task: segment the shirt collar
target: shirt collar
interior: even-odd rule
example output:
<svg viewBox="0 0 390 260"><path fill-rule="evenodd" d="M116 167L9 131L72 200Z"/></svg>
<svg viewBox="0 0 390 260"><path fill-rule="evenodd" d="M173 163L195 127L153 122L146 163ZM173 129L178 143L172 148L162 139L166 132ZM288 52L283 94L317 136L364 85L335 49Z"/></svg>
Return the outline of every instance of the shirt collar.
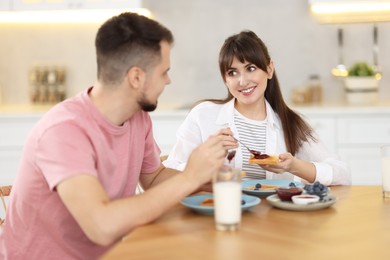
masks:
<svg viewBox="0 0 390 260"><path fill-rule="evenodd" d="M229 124L233 121L234 109L235 98L233 98L233 99L226 103L222 105L220 111L216 120L216 124L219 125L231 125Z"/></svg>
<svg viewBox="0 0 390 260"><path fill-rule="evenodd" d="M233 99L226 103L222 105L220 111L216 120L216 124L219 125L230 125L233 120L234 110L234 104L236 99L234 97ZM267 120L269 125L279 129L281 129L280 121L278 116L274 111L268 101L266 99L266 104Z"/></svg>
<svg viewBox="0 0 390 260"><path fill-rule="evenodd" d="M280 122L279 117L274 111L268 101L266 99L266 106L267 118L269 125L278 129L281 129L281 125Z"/></svg>

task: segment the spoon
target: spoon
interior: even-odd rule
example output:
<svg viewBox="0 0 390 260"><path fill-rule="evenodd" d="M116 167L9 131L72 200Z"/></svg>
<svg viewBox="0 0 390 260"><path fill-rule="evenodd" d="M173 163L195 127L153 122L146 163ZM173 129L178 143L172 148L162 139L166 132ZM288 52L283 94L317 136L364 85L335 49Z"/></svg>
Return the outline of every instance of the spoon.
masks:
<svg viewBox="0 0 390 260"><path fill-rule="evenodd" d="M348 71L346 67L343 63L343 30L342 28L338 28L338 32L337 37L338 41L339 63L336 67L332 69L332 74L337 77L344 77L348 75Z"/></svg>
<svg viewBox="0 0 390 260"><path fill-rule="evenodd" d="M243 146L252 154L256 156L257 155L261 155L261 152L254 150L251 149L239 140L233 136L233 138Z"/></svg>
<svg viewBox="0 0 390 260"><path fill-rule="evenodd" d="M378 41L378 29L376 24L374 24L373 31L373 66L376 78L379 79L381 78L381 72L382 72L381 68L378 63L379 50Z"/></svg>

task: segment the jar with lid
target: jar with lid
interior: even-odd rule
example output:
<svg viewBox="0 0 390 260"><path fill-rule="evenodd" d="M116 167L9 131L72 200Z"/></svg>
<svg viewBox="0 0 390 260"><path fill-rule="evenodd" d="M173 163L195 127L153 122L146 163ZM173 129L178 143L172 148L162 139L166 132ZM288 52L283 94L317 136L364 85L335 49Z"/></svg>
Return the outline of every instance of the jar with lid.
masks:
<svg viewBox="0 0 390 260"><path fill-rule="evenodd" d="M320 78L318 74L313 74L309 76L308 87L310 94L310 99L312 103L317 104L322 102L322 86Z"/></svg>

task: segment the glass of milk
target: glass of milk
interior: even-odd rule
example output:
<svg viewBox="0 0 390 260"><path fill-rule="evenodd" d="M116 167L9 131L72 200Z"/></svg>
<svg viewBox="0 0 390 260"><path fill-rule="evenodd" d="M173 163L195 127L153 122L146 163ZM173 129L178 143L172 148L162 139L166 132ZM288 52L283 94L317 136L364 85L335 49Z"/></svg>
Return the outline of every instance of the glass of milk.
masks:
<svg viewBox="0 0 390 260"><path fill-rule="evenodd" d="M241 202L242 198L241 193L241 171L230 166L224 165L214 177L213 180L214 211L214 216L217 230L226 231L233 231L239 229L241 221Z"/></svg>
<svg viewBox="0 0 390 260"><path fill-rule="evenodd" d="M383 197L388 198L390 198L390 145L385 145L381 147L381 148L382 174L382 181L383 193Z"/></svg>

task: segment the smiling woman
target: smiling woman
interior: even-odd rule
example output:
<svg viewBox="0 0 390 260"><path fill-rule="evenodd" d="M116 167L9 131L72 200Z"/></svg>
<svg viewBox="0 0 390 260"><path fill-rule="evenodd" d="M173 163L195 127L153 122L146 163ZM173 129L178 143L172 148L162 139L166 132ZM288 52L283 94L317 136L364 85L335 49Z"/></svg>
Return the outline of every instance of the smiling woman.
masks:
<svg viewBox="0 0 390 260"><path fill-rule="evenodd" d="M350 176L348 166L330 153L309 124L297 113L288 107L283 98L274 63L269 54L267 46L253 31L243 31L227 38L221 48L219 55L219 65L222 79L228 90L227 96L223 99L208 99L200 101L198 105L193 108L179 129L177 135L177 141L164 165L171 168L180 169L185 167L189 155L193 148L200 143L205 141L211 135L217 135L224 140L225 149L230 150L236 149L236 154L234 158L226 158L232 166L248 173L246 179L268 179L303 180L310 182L319 181L328 185L350 184ZM256 160L254 165L251 159L252 150L258 151L261 158L268 156L267 160ZM242 145L242 141L249 149ZM241 141L239 147L237 140Z"/></svg>

